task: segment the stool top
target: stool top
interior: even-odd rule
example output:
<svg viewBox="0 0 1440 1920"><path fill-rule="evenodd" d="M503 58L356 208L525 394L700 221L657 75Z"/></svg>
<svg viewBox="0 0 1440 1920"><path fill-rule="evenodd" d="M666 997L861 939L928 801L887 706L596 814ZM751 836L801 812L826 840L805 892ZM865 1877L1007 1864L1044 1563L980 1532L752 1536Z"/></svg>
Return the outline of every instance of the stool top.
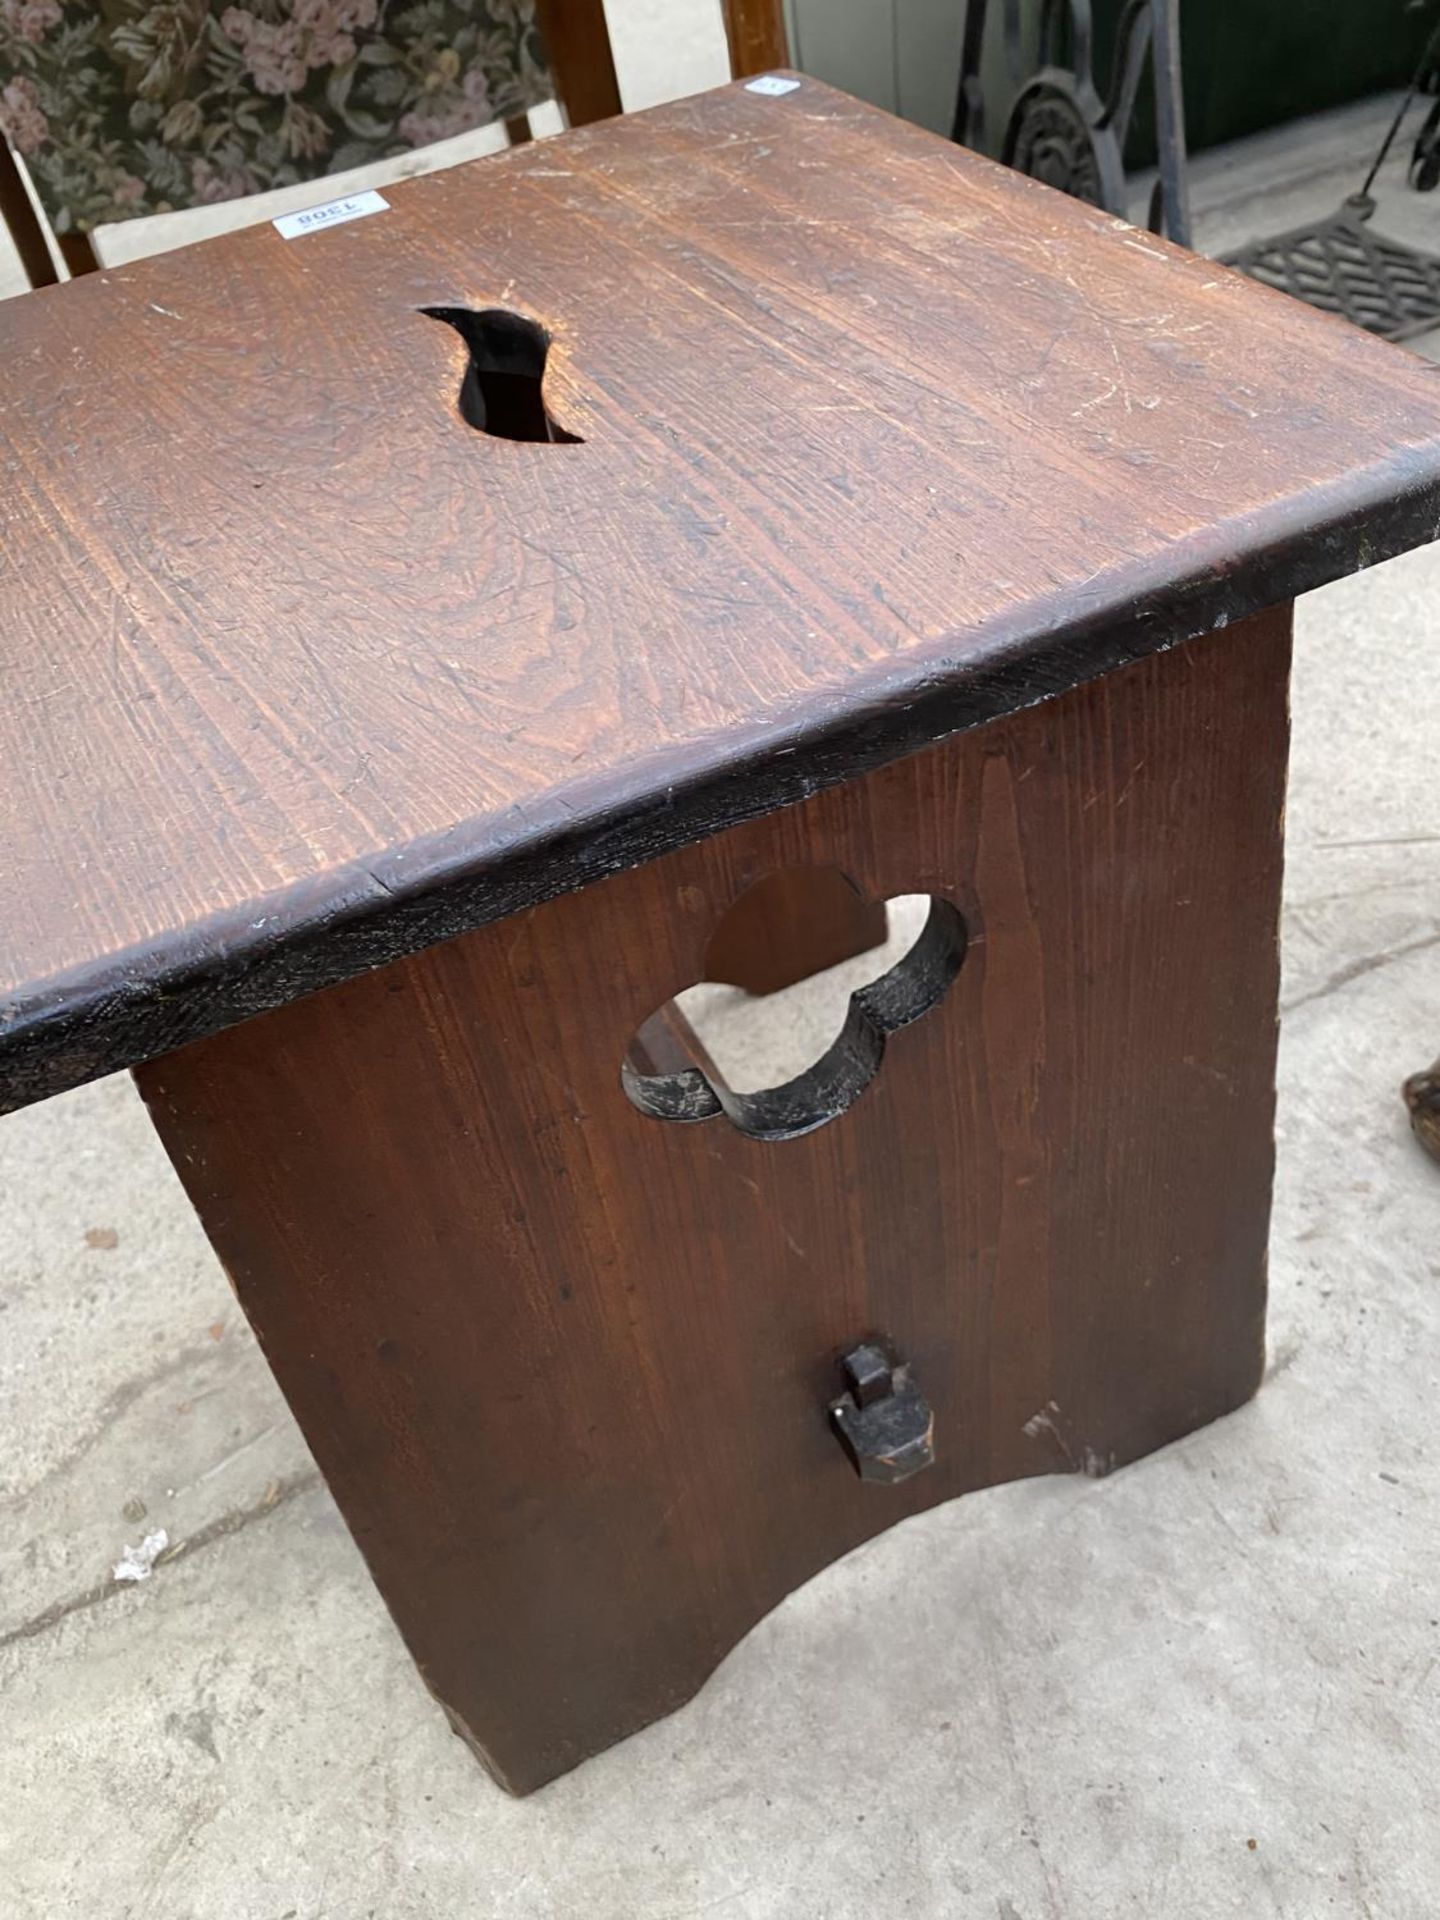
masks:
<svg viewBox="0 0 1440 1920"><path fill-rule="evenodd" d="M645 858L1432 537L1440 519L1440 389L1428 364L805 79L783 93L741 85L385 190L386 210L286 239L272 224L6 304L0 312L0 439L5 475L0 593L0 773L5 879L0 965L0 1108L78 1083ZM552 333L545 399L576 445L493 437L456 411L467 346L435 308L513 308ZM536 410L519 345L486 333L481 403L506 430Z"/></svg>

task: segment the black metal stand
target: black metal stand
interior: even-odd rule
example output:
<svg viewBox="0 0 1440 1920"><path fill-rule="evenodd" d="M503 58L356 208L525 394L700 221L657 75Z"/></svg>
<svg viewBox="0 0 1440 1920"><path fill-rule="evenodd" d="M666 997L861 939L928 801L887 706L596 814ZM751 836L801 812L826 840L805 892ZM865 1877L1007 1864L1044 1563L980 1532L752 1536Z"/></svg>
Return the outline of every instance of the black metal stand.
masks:
<svg viewBox="0 0 1440 1920"><path fill-rule="evenodd" d="M1020 171L1124 218L1128 214L1124 148L1147 58L1154 54L1159 171L1150 209L1150 229L1188 245L1190 229L1185 167L1185 131L1179 67L1178 0L1129 0L1119 23L1111 80L1103 96L1093 77L1093 33L1091 0L1047 0L1040 30L1040 63L1027 80L1021 45L1020 0L1003 0L1002 30L1009 72L1016 94L999 147L1000 159ZM988 0L968 0L953 138L961 145L988 146L980 74L989 7Z"/></svg>
<svg viewBox="0 0 1440 1920"><path fill-rule="evenodd" d="M1158 172L1149 210L1150 229L1188 246L1191 235L1179 29L1179 0L1129 0L1119 21L1112 77L1103 97L1094 80L1091 0L1047 0L1039 35L1039 65L1026 76L1019 0L1003 0L1002 32L1014 100L997 150L1004 163L1088 202L1128 218L1124 149L1147 56L1153 61ZM1439 26L1361 191L1324 219L1249 243L1221 259L1251 277L1389 339L1402 339L1440 324L1440 259L1371 230L1374 203L1368 191L1440 46ZM969 0L953 136L961 144L990 147L980 80L989 0ZM1424 188L1440 180L1440 109L1438 105L1417 143L1411 181Z"/></svg>
<svg viewBox="0 0 1440 1920"><path fill-rule="evenodd" d="M1223 257L1223 262L1259 281L1324 310L1331 311L1382 337L1397 341L1440 325L1440 260L1371 230L1367 223L1374 204L1356 195L1329 217L1250 244Z"/></svg>

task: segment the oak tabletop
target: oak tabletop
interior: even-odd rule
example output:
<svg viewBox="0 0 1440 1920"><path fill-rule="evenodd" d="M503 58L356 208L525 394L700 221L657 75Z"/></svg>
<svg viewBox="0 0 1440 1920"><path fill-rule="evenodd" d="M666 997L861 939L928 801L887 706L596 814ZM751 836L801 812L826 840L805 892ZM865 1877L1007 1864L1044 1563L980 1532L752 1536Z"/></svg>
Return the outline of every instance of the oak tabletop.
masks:
<svg viewBox="0 0 1440 1920"><path fill-rule="evenodd" d="M780 93L736 86L384 190L383 210L286 238L271 223L0 306L0 849L0 1109L60 1090L677 845L1435 536L1440 515L1440 386L1428 364L806 79ZM427 309L509 309L549 330L545 401L563 440L505 439L471 425L458 404L468 347Z"/></svg>

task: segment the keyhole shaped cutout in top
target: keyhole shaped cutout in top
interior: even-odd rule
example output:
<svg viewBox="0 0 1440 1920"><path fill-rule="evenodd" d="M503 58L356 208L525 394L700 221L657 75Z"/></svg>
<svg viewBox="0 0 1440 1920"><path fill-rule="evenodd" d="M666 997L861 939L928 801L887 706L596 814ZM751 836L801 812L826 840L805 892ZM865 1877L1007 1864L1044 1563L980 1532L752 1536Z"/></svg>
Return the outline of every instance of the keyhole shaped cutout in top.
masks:
<svg viewBox="0 0 1440 1920"><path fill-rule="evenodd" d="M458 401L460 414L471 427L492 437L521 442L581 444L580 436L570 433L551 416L544 402L543 383L551 336L537 321L505 308L474 309L436 306L418 309L424 315L453 327L468 348L469 359L461 384Z"/></svg>
<svg viewBox="0 0 1440 1920"><path fill-rule="evenodd" d="M962 965L966 928L958 910L942 896L904 895L885 902L867 902L844 874L834 868L798 868L772 874L743 895L721 919L707 947L702 981L685 989L639 1025L620 1068L623 1090L642 1113L661 1120L695 1122L723 1114L737 1129L755 1139L784 1141L812 1131L845 1113L881 1067L887 1037L937 1007Z"/></svg>

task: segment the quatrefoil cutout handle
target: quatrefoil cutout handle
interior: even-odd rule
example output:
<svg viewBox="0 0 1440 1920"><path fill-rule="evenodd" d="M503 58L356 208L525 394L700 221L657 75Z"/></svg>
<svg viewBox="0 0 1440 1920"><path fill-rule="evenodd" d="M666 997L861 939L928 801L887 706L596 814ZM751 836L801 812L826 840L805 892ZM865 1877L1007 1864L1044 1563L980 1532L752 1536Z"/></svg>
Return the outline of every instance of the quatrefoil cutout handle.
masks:
<svg viewBox="0 0 1440 1920"><path fill-rule="evenodd" d="M807 1134L843 1115L865 1091L881 1068L888 1036L932 1011L942 1001L962 965L966 947L966 925L956 906L942 896L929 896L917 937L885 969L846 993L844 967L809 976L803 966L791 973L791 984L782 990L792 1007L798 994L838 993L843 1003L834 1037L801 1073L753 1090L737 1090L718 1067L706 1042L704 1020L691 1015L695 989L675 996L640 1025L622 1061L621 1081L629 1100L643 1114L663 1121L693 1123L722 1116L751 1138L780 1142ZM763 1031L766 1006L777 1007L779 995L736 993L728 1020L755 1010L757 1035ZM850 889L855 915L871 913L849 881L831 869L807 869L787 879L839 880ZM712 940L706 968L707 979L735 977L716 970L713 957L722 947L730 954L726 915ZM774 974L776 957L772 953L763 972ZM759 890L738 901L734 914Z"/></svg>

